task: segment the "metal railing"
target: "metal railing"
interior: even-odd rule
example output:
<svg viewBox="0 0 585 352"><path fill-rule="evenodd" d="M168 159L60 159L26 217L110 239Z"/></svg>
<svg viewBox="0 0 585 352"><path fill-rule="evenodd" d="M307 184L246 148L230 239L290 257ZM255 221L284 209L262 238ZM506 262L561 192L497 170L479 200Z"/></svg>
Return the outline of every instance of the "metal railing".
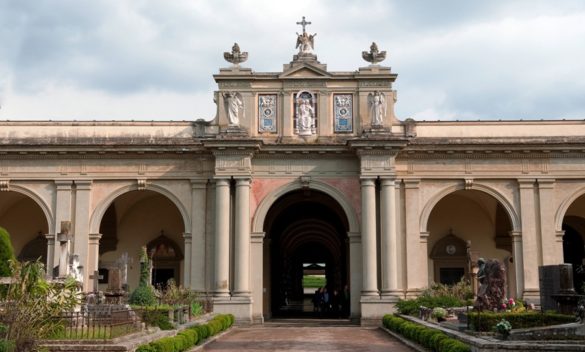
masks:
<svg viewBox="0 0 585 352"><path fill-rule="evenodd" d="M85 311L65 313L59 316L54 318L58 324L54 332L50 339L76 339L105 340L114 338L135 332L140 331L142 326L141 321L142 313L140 310L128 309L123 310L101 311Z"/></svg>

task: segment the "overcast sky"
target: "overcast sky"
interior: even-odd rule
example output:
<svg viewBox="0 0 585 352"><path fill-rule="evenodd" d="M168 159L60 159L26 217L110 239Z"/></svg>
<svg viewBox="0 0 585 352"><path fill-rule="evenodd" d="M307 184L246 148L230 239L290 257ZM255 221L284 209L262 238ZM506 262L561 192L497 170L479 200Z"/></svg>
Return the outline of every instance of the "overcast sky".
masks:
<svg viewBox="0 0 585 352"><path fill-rule="evenodd" d="M361 59L361 54L374 41L389 54L383 63L399 75L395 87L398 91L397 116L402 118L453 120L458 119L585 119L585 0L471 1L467 0L403 1L298 0L292 1L148 0L0 0L0 119L131 120L178 120L211 119L215 114L213 73L229 65L222 58L236 41L250 57L244 65L256 71L279 71L295 54L296 33L302 30L295 23L305 16L311 23L307 32L316 33L315 52L330 71L352 71L368 64Z"/></svg>

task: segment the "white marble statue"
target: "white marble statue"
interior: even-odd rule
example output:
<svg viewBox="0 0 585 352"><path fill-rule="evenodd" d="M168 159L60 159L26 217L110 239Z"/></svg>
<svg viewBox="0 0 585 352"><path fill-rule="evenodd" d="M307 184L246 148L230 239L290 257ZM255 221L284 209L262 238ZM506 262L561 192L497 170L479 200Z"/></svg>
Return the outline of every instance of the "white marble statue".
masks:
<svg viewBox="0 0 585 352"><path fill-rule="evenodd" d="M377 91L368 95L368 101L370 112L370 117L371 125L378 127L383 126L383 120L386 115L386 101L384 93L383 93Z"/></svg>
<svg viewBox="0 0 585 352"><path fill-rule="evenodd" d="M83 266L80 265L79 255L75 254L71 256L71 261L69 273L77 282L83 282Z"/></svg>
<svg viewBox="0 0 585 352"><path fill-rule="evenodd" d="M309 34L305 32L301 34L297 34L297 41L296 46L299 50L299 54L310 54L314 48L314 38L316 34L309 35Z"/></svg>
<svg viewBox="0 0 585 352"><path fill-rule="evenodd" d="M228 120L230 126L239 126L239 121L240 109L243 109L244 107L243 99L240 93L236 92L227 92L223 94L225 104L226 112Z"/></svg>
<svg viewBox="0 0 585 352"><path fill-rule="evenodd" d="M303 98L297 99L297 127L299 135L311 135L314 124L315 112L313 107L309 99Z"/></svg>

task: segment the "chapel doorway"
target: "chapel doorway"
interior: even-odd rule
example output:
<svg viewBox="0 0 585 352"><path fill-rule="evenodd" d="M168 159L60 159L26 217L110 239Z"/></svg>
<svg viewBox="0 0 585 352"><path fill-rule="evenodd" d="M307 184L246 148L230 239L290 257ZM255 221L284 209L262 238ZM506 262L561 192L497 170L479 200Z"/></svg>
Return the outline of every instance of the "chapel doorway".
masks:
<svg viewBox="0 0 585 352"><path fill-rule="evenodd" d="M314 190L297 190L282 196L271 208L266 217L265 225L266 237L264 254L264 286L267 290L264 296L264 305L265 317L315 317L340 318L349 316L349 301L348 292L344 297L344 290L349 282L349 254L347 237L348 221L342 208L333 198L322 192ZM315 293L322 286L328 293L329 302L314 301Z"/></svg>

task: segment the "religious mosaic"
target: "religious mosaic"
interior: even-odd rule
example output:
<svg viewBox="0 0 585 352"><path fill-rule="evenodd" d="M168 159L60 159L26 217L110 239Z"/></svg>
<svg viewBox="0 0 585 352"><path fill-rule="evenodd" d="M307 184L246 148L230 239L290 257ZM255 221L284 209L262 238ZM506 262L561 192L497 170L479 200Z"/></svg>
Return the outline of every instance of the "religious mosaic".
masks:
<svg viewBox="0 0 585 352"><path fill-rule="evenodd" d="M274 133L276 132L277 102L277 96L274 94L270 95L259 95L258 104L258 115L259 117L258 132L262 133L265 132Z"/></svg>
<svg viewBox="0 0 585 352"><path fill-rule="evenodd" d="M334 94L334 132L352 132L353 128L353 96L350 94Z"/></svg>

